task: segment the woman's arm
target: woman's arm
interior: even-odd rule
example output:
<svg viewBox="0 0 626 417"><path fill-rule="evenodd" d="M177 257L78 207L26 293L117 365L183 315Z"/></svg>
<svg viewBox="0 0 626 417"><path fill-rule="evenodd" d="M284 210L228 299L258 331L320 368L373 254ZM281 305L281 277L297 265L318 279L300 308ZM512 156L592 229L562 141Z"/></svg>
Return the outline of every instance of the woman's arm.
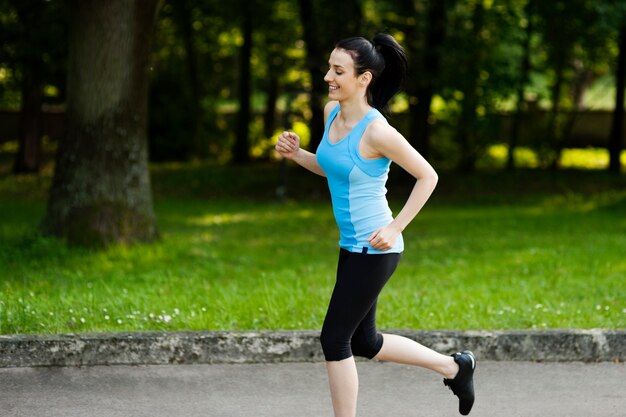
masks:
<svg viewBox="0 0 626 417"><path fill-rule="evenodd" d="M438 176L432 167L408 142L402 135L389 125L380 123L372 123L364 139L367 150L375 155L385 156L403 168L417 180L409 197L401 210L390 224L374 232L368 239L372 247L381 250L390 249L398 236L416 216L425 204L432 193L438 181Z"/></svg>
<svg viewBox="0 0 626 417"><path fill-rule="evenodd" d="M285 131L279 136L278 141L275 147L276 151L285 158L290 159L312 172L325 177L325 173L319 165L315 154L300 148L300 138L293 132L287 132ZM327 118L334 107L338 105L338 101L332 101L327 103L324 110L324 122L326 123Z"/></svg>
<svg viewBox="0 0 626 417"><path fill-rule="evenodd" d="M300 148L300 139L296 133L284 131L279 137L275 148L282 157L292 160L298 164L312 172L321 176L326 176L316 159L316 155L315 154Z"/></svg>

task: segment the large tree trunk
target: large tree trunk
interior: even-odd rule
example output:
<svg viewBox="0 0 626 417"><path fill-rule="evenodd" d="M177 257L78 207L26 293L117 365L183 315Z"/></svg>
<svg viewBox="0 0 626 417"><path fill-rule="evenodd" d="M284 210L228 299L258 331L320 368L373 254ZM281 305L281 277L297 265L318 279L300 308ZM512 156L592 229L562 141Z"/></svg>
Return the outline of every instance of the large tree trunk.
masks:
<svg viewBox="0 0 626 417"><path fill-rule="evenodd" d="M146 126L147 122L148 71L151 40L160 0L73 0L71 4L68 71L67 136L60 141L57 155L55 172L46 214L42 227L45 233L65 238L71 244L94 246L152 240L158 235L153 207L148 163Z"/></svg>
<svg viewBox="0 0 626 417"><path fill-rule="evenodd" d="M609 143L609 152L610 158L609 167L609 171L618 174L621 169L620 156L622 148L622 143L624 135L624 92L626 85L626 22L620 27L619 44L619 48L618 63L616 73L616 99L612 125Z"/></svg>

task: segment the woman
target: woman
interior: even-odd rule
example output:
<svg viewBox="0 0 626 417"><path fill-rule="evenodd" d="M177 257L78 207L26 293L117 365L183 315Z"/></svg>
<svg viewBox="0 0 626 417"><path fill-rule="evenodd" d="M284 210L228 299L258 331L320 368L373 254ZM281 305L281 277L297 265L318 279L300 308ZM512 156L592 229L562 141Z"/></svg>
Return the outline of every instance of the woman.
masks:
<svg viewBox="0 0 626 417"><path fill-rule="evenodd" d="M375 323L376 304L379 293L396 268L403 250L402 232L424 205L434 189L438 178L432 167L381 115L391 97L399 91L406 77L407 63L403 48L389 34L379 34L371 41L358 37L348 38L337 43L329 58L329 69L324 78L329 87L328 93L330 101L325 107L325 132L316 154L300 149L298 136L292 132L282 132L275 148L284 157L319 175L327 177L331 194L334 214L340 231L340 251L336 282L322 329L320 338L326 361L333 408L336 417L352 417L356 415L358 377L353 355L428 368L444 376L444 382L459 398L459 412L466 416L474 403L473 376L475 361L473 354L467 351L450 356L442 355L402 336L377 333ZM402 210L393 218L387 202L385 185L392 160L416 178L416 183Z"/></svg>

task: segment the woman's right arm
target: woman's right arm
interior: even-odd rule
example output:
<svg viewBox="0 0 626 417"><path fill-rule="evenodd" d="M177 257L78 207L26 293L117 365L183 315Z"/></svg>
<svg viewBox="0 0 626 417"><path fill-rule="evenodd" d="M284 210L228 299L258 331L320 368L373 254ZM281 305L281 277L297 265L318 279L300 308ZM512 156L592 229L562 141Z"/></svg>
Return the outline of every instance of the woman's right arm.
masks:
<svg viewBox="0 0 626 417"><path fill-rule="evenodd" d="M325 176L324 172L317 161L315 154L300 148L300 139L296 133L284 131L279 137L275 147L276 151L283 157L293 161L312 172L321 176Z"/></svg>
<svg viewBox="0 0 626 417"><path fill-rule="evenodd" d="M321 176L326 176L324 172L318 163L315 154L300 148L300 139L296 133L284 131L279 137L275 149L283 157L292 160L298 164L312 172ZM325 124L331 110L339 103L335 101L327 103L324 110L324 116Z"/></svg>

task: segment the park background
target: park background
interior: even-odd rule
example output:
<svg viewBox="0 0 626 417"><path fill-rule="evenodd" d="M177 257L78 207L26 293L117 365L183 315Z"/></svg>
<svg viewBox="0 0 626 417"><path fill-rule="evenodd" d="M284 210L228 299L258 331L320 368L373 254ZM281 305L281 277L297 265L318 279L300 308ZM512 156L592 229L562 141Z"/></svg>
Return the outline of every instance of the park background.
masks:
<svg viewBox="0 0 626 417"><path fill-rule="evenodd" d="M626 79L626 3L618 0L451 0L379 1L275 0L262 1L164 0L0 0L0 334L154 330L316 329L321 325L334 280L338 237L324 180L277 158L272 147L280 130L293 128L313 151L323 132L322 110L327 90L323 78L334 42L346 36L391 32L407 49L411 75L404 93L393 100L389 119L436 168L441 177L432 199L405 233L406 250L400 267L381 296L378 314L380 328L454 329L621 328L626 327L626 198L624 112L624 83ZM388 197L397 212L412 189L412 180L396 166L390 175Z"/></svg>

